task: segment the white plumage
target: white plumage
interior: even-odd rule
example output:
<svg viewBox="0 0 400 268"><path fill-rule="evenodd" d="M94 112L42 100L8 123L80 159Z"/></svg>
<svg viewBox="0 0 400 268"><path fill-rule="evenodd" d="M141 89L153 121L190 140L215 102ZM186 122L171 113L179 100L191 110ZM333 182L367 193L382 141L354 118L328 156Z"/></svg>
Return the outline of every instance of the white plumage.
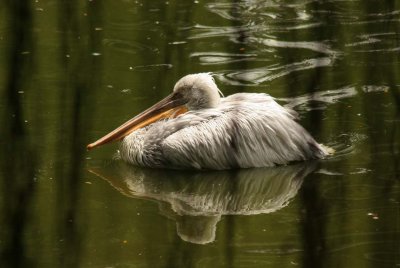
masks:
<svg viewBox="0 0 400 268"><path fill-rule="evenodd" d="M326 149L315 141L311 135L300 125L295 121L296 113L281 106L268 94L240 93L223 98L219 96L219 90L210 74L201 73L184 76L175 86L173 92L168 98L178 105L184 105L189 111L178 116L159 120L138 129L123 138L120 150L120 155L123 160L135 165L157 168L190 169L213 169L217 170L239 168L261 167L287 164L293 161L324 158L328 153Z"/></svg>

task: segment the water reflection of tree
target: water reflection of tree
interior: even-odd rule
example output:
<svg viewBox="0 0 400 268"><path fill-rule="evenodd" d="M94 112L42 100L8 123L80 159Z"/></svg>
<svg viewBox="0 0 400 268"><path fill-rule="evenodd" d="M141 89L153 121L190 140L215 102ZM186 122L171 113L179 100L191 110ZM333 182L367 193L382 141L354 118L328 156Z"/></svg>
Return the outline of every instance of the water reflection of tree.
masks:
<svg viewBox="0 0 400 268"><path fill-rule="evenodd" d="M5 35L7 60L4 64L7 68L4 86L1 96L6 106L2 107L1 122L2 127L1 154L1 208L3 212L1 227L1 267L35 267L41 262L38 248L29 247L30 251L35 251L35 260L28 257L28 244L41 242L39 238L28 237L28 231L41 215L33 215L33 203L38 202L35 195L41 162L47 149L43 144L50 143L42 129L51 129L53 122L42 123L40 118L45 112L42 98L40 85L32 84L38 71L38 52L35 48L34 27L34 8L31 1L10 1L4 4L6 17L2 18L7 25ZM55 154L57 185L58 190L55 210L53 215L59 241L63 241L60 250L59 267L78 267L81 237L77 214L80 191L81 162L87 140L86 135L92 113L92 104L100 81L101 61L100 30L102 25L101 7L99 1L89 1L85 8L76 1L59 1L59 38L61 46L58 65L62 68L61 83L57 89L59 100L56 110L50 111L60 115L56 136L59 141ZM32 119L29 125L27 118Z"/></svg>
<svg viewBox="0 0 400 268"><path fill-rule="evenodd" d="M360 83L370 83L378 85L388 85L389 91L387 95L381 94L375 97L366 94L360 97L362 100L361 104L355 103L340 105L337 111L338 117L336 125L322 121L322 112L313 107L314 103L310 103L311 110L303 121L308 128L314 130L314 135L318 137L322 131L329 129L340 129L345 133L358 130L352 125L355 121L351 112L348 108L354 105L362 110L362 119L368 128L368 136L371 142L368 147L371 158L367 166L375 174L392 174L396 177L397 181L391 178L385 181L376 180L371 183L371 195L375 194L382 187L382 196L395 196L399 175L399 159L398 155L399 125L395 123L389 126L383 118L398 121L400 114L400 97L398 84L398 67L399 57L388 59L387 66L382 65L382 53L355 53L353 47L339 47L347 53L347 62L341 62L344 71L337 70L333 75L326 69L316 68L309 72L303 84L294 89L292 81L296 81L296 74L291 74L286 78L288 95L293 94L293 90L300 92L308 91L311 97L323 84L326 90L337 86L337 81L343 81L360 85ZM320 267L329 262L329 254L336 249L328 239L327 234L332 234L335 230L348 235L349 228L354 228L354 222L350 217L350 213L341 213L333 223L329 221L329 214L335 210L342 210L342 204L331 203L320 194L324 191L324 183L319 179L320 175L314 174L311 179L305 182L300 192L302 207L300 213L302 221L301 228L302 247L304 251L301 257L302 267ZM351 28L343 27L337 16L314 12L320 10L329 10L333 15L338 6L330 1L318 1L307 4L307 13L313 13L315 20L331 27L325 27L323 32L317 27L308 29L306 40L322 41L339 39L339 46L346 44L346 38L353 37L360 33L370 33L371 24L365 23L356 27L360 32L350 32ZM372 245L367 247L372 252L386 252L394 256L399 253L398 232L395 239L387 239L384 244L368 241ZM366 3L347 3L349 10L365 9L360 14L377 14L376 6ZM350 198L353 191L348 190L349 183L348 176L336 179L343 199ZM388 219L380 224L383 230L390 232L398 229L398 222L389 220L393 218L386 214L381 217ZM378 207L387 208L389 203L384 199L377 200L370 199L363 204L370 209ZM377 161L378 156L382 154L382 146L389 145L390 157L387 166L382 164L382 160ZM385 33L396 32L397 25L389 19L382 23L384 28L379 31ZM386 12L397 9L393 1L388 1L379 6L379 10ZM388 115L382 112L382 103L393 102L392 114ZM334 262L340 266L346 265L342 258L336 258ZM291 61L296 56L289 53L281 56ZM373 224L365 222L361 228L373 228ZM398 36L393 42L392 47L399 47L399 41ZM292 39L301 41L303 37L293 34ZM363 66L358 68L351 62L363 62ZM376 237L374 241L379 241L380 232L376 232ZM347 237L343 236L340 241L345 245ZM344 174L351 171L342 167ZM339 14L347 13L339 10ZM377 265L371 262L371 267ZM351 166L351 159L347 164Z"/></svg>
<svg viewBox="0 0 400 268"><path fill-rule="evenodd" d="M79 225L80 219L78 215L82 167L82 160L87 139L87 129L90 128L90 124L96 92L101 86L101 70L102 62L101 51L102 15L100 1L89 1L87 7L83 8L83 17L79 1L61 1L59 7L59 27L61 31L60 39L61 43L60 58L60 64L63 68L60 87L59 102L61 110L59 121L59 131L60 135L56 152L63 152L63 161L57 161L56 172L59 179L57 196L58 200L57 212L59 216L57 224L61 236L64 241L64 247L59 257L59 262L66 267L75 267L79 266L81 250L82 230Z"/></svg>
<svg viewBox="0 0 400 268"><path fill-rule="evenodd" d="M2 176L1 187L1 208L3 212L1 226L1 255L0 266L5 267L24 267L29 262L24 244L24 232L29 222L31 205L35 189L34 177L37 164L37 152L33 146L29 137L29 132L25 126L25 119L26 107L22 105L21 91L28 90L28 82L32 77L32 70L34 55L31 6L29 1L6 1L5 6L8 20L10 44L7 48L7 59L6 63L9 68L6 74L6 80L2 94L5 105L1 118L2 133L1 148L1 172Z"/></svg>
<svg viewBox="0 0 400 268"><path fill-rule="evenodd" d="M368 135L373 142L369 145L370 155L375 156L371 158L369 165L369 169L373 170L378 175L373 183L377 192L380 188L382 196L386 197L399 195L397 186L400 182L400 171L399 166L400 162L399 151L400 130L398 121L400 120L400 105L399 68L400 56L397 52L395 57L389 58L382 68L373 68L369 64L365 64L362 69L362 76L364 81L372 80L379 84L387 85L389 89L389 98L381 95L374 98L369 96L365 96L362 102L362 108L365 120L367 125L372 126L368 130ZM377 200L370 199L368 206L371 208L381 208L377 214L380 221L380 230L389 233L393 232L393 237L386 237L385 241L371 244L368 248L367 254L377 254L376 258L378 262L375 263L371 262L370 267L375 267L380 261L383 266L386 262L398 265L400 258L400 229L399 219L392 218L393 215L388 202L387 198L381 198ZM392 32L398 32L398 25L389 20L381 24L381 31L385 33ZM363 53L365 63L373 63L382 61L382 55L377 53ZM380 8L384 11L396 10L395 0L382 2ZM383 104L387 103L388 98L393 104L393 108L387 115L382 111ZM367 4L363 6L365 14L374 14L376 11L375 6ZM390 155L388 159L387 165L381 165L386 157L382 155L382 145L388 145L386 149ZM400 47L400 38L398 36L392 40L392 47ZM380 241L384 235L380 232L376 232L373 236L374 241ZM379 174L389 174L395 177L385 180L379 178ZM389 256L387 261L385 256L378 256L383 252ZM368 25L365 25L363 31L368 32ZM393 120L394 123L388 124L386 120ZM371 223L369 228L375 228L375 224ZM398 207L393 212L398 213Z"/></svg>

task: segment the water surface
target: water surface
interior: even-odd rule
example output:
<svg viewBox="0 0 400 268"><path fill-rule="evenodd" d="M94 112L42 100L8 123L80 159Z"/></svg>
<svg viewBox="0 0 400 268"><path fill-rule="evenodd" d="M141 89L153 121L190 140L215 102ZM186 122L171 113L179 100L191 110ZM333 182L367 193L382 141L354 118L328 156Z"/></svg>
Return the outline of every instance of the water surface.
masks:
<svg viewBox="0 0 400 268"><path fill-rule="evenodd" d="M400 64L400 4L395 1L139 1L66 1L24 1L1 4L0 34L1 144L1 235L0 242L2 267L342 267L400 267ZM273 168L209 172L150 170L127 166L114 158L118 144L108 145L86 153L85 146L170 93L175 82L185 74L211 71L224 95L240 92L267 93L277 98L280 103L299 112L300 122L318 141L336 149L335 155L326 160Z"/></svg>

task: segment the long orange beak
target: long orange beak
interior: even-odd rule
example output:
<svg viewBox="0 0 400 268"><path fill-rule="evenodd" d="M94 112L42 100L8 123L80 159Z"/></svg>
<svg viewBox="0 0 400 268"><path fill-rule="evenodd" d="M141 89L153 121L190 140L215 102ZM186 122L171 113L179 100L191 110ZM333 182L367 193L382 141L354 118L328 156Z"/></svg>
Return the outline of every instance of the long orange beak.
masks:
<svg viewBox="0 0 400 268"><path fill-rule="evenodd" d="M113 141L120 140L134 131L138 129L146 126L154 122L164 118L173 118L187 111L187 108L184 106L185 102L179 94L173 93L143 112L126 122L116 129L91 144L87 145L87 150L90 150L96 147Z"/></svg>

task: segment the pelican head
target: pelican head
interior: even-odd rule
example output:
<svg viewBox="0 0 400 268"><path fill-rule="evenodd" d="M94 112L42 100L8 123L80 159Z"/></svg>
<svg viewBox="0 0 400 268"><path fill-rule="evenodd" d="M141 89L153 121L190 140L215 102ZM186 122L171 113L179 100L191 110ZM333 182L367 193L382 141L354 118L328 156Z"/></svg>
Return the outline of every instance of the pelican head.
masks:
<svg viewBox="0 0 400 268"><path fill-rule="evenodd" d="M220 102L220 92L211 74L207 73L199 73L187 75L180 79L175 85L171 94L143 112L123 124L119 127L93 143L89 144L86 148L89 150L93 148L116 140L120 140L134 131L138 129L146 126L154 122L164 118L173 118L190 110L198 110L217 107Z"/></svg>
<svg viewBox="0 0 400 268"><path fill-rule="evenodd" d="M213 108L217 106L220 102L220 92L212 76L208 73L199 73L197 74L193 74L187 75L180 79L175 85L173 90L173 94L179 95L185 100L185 104L188 110L198 110L208 108Z"/></svg>

